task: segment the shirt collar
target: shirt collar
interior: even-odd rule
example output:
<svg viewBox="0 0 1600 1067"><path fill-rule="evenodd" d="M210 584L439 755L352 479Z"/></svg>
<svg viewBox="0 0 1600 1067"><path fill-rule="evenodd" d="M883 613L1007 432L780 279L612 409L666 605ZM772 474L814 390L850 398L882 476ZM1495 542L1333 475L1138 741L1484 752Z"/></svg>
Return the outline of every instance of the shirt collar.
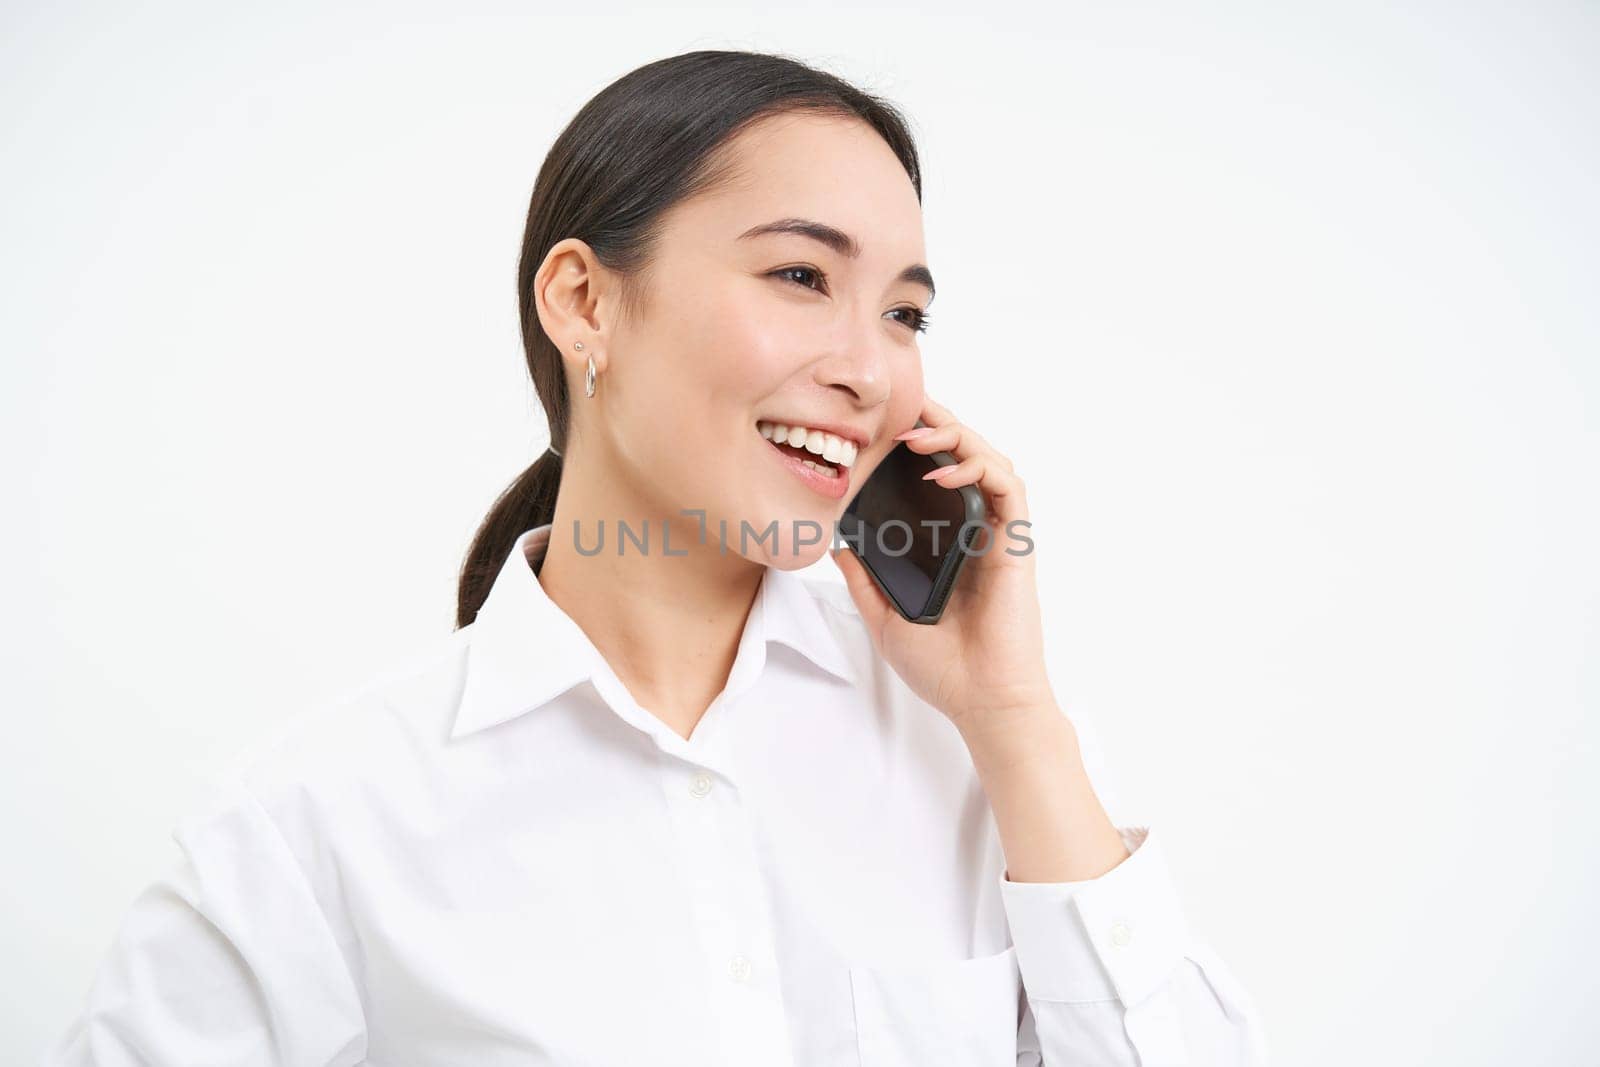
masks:
<svg viewBox="0 0 1600 1067"><path fill-rule="evenodd" d="M582 629L547 595L533 569L543 559L553 524L543 524L520 534L502 565L470 629L465 682L450 735L452 739L492 726L539 708L576 685L590 680L605 661ZM748 622L761 654L759 666L764 665L766 643L775 640L791 647L819 667L850 683L858 678L817 598L800 575L767 565Z"/></svg>

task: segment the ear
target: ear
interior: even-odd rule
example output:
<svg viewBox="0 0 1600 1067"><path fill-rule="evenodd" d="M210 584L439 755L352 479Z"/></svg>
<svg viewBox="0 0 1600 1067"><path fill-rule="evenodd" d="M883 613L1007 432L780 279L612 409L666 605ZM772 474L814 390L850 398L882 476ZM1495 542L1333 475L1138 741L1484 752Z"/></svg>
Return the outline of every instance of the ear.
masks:
<svg viewBox="0 0 1600 1067"><path fill-rule="evenodd" d="M563 359L581 376L590 357L594 357L597 373L606 370L606 330L600 310L602 296L606 293L608 274L589 246L577 238L565 238L552 246L534 276L532 293L534 310L541 327L560 351ZM573 346L580 340L585 345L581 351Z"/></svg>

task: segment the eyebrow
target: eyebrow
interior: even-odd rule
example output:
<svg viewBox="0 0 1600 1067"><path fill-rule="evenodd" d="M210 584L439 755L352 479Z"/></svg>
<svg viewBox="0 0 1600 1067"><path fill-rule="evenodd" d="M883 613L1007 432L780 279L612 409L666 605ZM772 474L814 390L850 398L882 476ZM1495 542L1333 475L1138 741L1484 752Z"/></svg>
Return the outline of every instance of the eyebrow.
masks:
<svg viewBox="0 0 1600 1067"><path fill-rule="evenodd" d="M860 258L860 244L850 235L832 226L810 219L789 217L753 227L738 236L740 240L768 234L792 234L810 238L823 244L839 254L852 259ZM931 273L926 265L917 263L903 269L895 281L923 285L928 289L930 305L936 292Z"/></svg>

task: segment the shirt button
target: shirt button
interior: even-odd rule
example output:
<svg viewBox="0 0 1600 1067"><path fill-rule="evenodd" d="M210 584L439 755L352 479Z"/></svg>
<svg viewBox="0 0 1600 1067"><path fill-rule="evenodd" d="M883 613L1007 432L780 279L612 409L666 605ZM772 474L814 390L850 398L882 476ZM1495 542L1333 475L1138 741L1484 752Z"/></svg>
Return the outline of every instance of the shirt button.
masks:
<svg viewBox="0 0 1600 1067"><path fill-rule="evenodd" d="M692 795L698 798L706 796L712 788L712 778L704 772L698 772L692 778L689 790Z"/></svg>
<svg viewBox="0 0 1600 1067"><path fill-rule="evenodd" d="M1110 927L1110 939L1115 946L1126 946L1131 941L1132 933L1130 927L1122 922L1117 922Z"/></svg>
<svg viewBox="0 0 1600 1067"><path fill-rule="evenodd" d="M747 981L750 975L751 969L750 961L741 954L735 954L729 961L729 974L734 981L741 982Z"/></svg>

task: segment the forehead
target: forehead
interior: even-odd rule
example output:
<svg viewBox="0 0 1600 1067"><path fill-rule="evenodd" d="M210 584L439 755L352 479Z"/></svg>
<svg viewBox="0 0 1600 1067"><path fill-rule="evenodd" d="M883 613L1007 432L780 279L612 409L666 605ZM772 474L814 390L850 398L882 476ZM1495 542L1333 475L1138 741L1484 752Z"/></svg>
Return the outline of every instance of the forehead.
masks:
<svg viewBox="0 0 1600 1067"><path fill-rule="evenodd" d="M865 262L885 261L893 270L924 258L921 205L908 174L888 144L864 122L850 118L787 113L760 120L732 139L722 149L730 173L716 188L680 204L671 213L666 227L709 249L801 239L774 237L738 241L739 234L754 226L788 217L800 217L827 223L857 238Z"/></svg>

